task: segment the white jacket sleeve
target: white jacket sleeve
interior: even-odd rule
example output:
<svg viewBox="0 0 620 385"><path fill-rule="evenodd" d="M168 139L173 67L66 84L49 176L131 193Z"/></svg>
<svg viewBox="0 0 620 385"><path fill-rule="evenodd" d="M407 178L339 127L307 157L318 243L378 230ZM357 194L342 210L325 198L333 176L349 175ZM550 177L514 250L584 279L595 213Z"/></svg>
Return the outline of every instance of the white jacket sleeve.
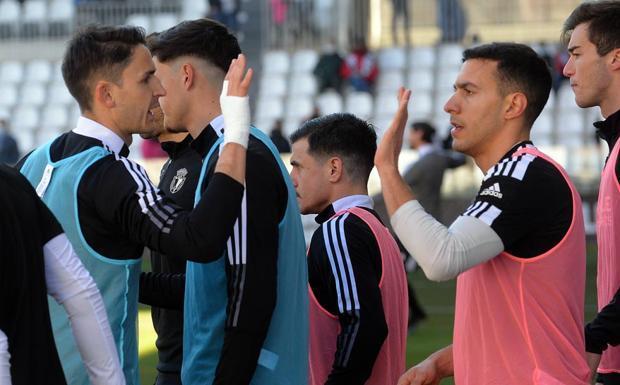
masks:
<svg viewBox="0 0 620 385"><path fill-rule="evenodd" d="M504 250L504 246L499 236L487 224L475 217L461 216L448 228L426 213L418 201L412 200L402 205L391 217L391 223L395 232L402 243L423 270L428 279L435 281L443 281L453 278L472 267L485 262L496 256Z"/></svg>
<svg viewBox="0 0 620 385"><path fill-rule="evenodd" d="M75 340L93 385L125 385L125 379L120 365L117 351L108 320L104 303L94 281L77 256L64 232L51 240L44 246L45 270L48 293L67 311Z"/></svg>
<svg viewBox="0 0 620 385"><path fill-rule="evenodd" d="M8 339L6 335L0 329L0 385L11 385L10 362L10 354L8 350Z"/></svg>

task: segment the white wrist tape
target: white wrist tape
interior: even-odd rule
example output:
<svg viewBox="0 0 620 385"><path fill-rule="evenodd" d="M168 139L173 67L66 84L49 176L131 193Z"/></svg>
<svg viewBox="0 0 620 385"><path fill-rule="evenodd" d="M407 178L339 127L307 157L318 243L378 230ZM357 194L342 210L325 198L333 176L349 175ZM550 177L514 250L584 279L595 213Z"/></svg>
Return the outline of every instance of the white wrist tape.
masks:
<svg viewBox="0 0 620 385"><path fill-rule="evenodd" d="M237 143L246 148L248 144L250 125L250 115L249 96L241 97L227 95L228 91L228 80L225 80L223 86L220 98L220 102L225 124L224 135L224 144L232 142Z"/></svg>

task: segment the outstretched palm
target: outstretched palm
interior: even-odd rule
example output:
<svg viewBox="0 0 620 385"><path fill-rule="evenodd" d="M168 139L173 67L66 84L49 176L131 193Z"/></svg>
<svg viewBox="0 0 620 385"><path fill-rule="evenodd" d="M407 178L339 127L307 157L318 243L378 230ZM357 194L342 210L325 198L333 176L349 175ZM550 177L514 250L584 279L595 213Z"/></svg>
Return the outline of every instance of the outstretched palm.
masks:
<svg viewBox="0 0 620 385"><path fill-rule="evenodd" d="M380 142L376 152L374 162L378 169L385 167L397 167L398 159L402 146L404 131L408 117L407 107L411 94L411 90L400 87L397 95L399 106L390 126Z"/></svg>

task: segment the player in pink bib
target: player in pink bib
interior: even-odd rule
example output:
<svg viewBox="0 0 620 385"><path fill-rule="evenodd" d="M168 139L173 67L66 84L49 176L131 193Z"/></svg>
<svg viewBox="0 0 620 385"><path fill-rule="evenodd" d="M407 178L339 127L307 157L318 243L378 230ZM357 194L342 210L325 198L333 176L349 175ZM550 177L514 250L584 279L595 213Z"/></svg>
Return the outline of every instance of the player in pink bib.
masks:
<svg viewBox="0 0 620 385"><path fill-rule="evenodd" d="M620 132L620 2L616 1L584 2L575 9L565 22L563 38L568 44L569 59L564 69L564 75L570 78L570 84L575 94L576 103L583 108L598 106L605 120L595 123L599 136L608 143L610 152L602 172L597 205L596 226L598 249L597 293L599 314L585 328L586 348L591 369L598 372L597 383L608 385L620 385L620 306L620 246L618 242L620 231L620 163L617 158L620 148L617 142Z"/></svg>
<svg viewBox="0 0 620 385"><path fill-rule="evenodd" d="M404 128L409 91L401 90L399 113L380 144L375 159L392 225L399 238L431 280L445 280L457 277L456 305L453 344L433 354L401 376L398 385L435 385L444 377L453 376L457 385L584 385L588 383L589 373L584 350L583 320L585 281L585 237L580 197L563 169L535 147L529 138L531 128L547 101L551 87L551 76L544 61L528 46L511 43L493 43L466 50L463 55L463 65L455 83L455 91L443 108L450 116L454 149L471 156L485 175L475 201L447 228L423 210L399 175L396 167Z"/></svg>
<svg viewBox="0 0 620 385"><path fill-rule="evenodd" d="M396 243L373 209L373 200L368 196L367 185L376 149L376 136L373 126L349 114L333 114L308 121L292 135L291 174L302 214L315 213L319 228L314 232L308 251L308 267L310 300L309 385L374 385L395 384L405 368L405 353L408 315L407 284L401 255Z"/></svg>

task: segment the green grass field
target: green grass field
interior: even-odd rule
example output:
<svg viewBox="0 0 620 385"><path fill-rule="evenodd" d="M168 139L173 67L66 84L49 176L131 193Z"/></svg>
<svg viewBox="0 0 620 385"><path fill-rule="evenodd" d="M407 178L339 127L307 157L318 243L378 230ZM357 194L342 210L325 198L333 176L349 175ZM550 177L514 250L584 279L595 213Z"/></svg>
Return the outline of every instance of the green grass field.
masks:
<svg viewBox="0 0 620 385"><path fill-rule="evenodd" d="M418 270L411 277L419 299L429 316L409 337L407 348L407 366L410 366L422 360L436 350L450 343L452 338L452 328L454 313L455 281L440 283L431 282L426 279L422 272ZM140 314L140 365L143 385L152 385L155 379L157 356L154 344L155 335L151 325L150 313L147 308L142 308ZM591 319L596 311L595 286L596 264L596 248L594 244L589 244L588 251L585 317L586 321ZM442 382L442 385L454 383L449 379Z"/></svg>

